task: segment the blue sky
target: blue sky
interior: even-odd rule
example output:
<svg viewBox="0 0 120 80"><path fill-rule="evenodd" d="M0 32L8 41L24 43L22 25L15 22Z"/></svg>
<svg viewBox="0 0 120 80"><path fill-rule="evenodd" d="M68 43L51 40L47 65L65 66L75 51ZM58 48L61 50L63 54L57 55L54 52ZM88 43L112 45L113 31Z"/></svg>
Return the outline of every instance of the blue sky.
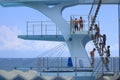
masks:
<svg viewBox="0 0 120 80"><path fill-rule="evenodd" d="M24 40L17 38L17 35L26 33L26 21L44 21L51 20L49 19L41 13L31 8L25 7L1 7L0 5L0 57L3 58L7 57L11 58L26 57L36 57L39 55L45 54L45 56L51 55L50 56L50 57L55 56L57 56L57 54L53 54L51 53L47 54L46 52L48 52L51 50L53 50L54 52L56 51L52 49L53 48L59 44L62 44L58 42L39 41L30 41ZM118 41L118 14L117 9L118 11L117 5L102 5L98 14L97 21L101 22L100 23L101 34L103 34L103 33L107 35L107 45L111 45L111 55L114 56L118 56L119 51L118 44L119 44ZM91 6L87 5L76 5L78 6L70 7L65 9L62 14L64 18L68 21L70 20L70 15L88 15L89 11ZM90 42L86 45L86 49L89 54L90 51L94 46L92 42ZM65 53L60 56L70 56L65 46ZM98 54L95 55L98 56Z"/></svg>

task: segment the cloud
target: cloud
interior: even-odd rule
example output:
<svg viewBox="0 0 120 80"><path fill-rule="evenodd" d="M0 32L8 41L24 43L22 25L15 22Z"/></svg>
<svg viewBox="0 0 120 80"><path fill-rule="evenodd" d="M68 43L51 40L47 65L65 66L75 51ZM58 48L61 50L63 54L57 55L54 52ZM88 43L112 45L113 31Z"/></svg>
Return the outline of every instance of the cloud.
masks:
<svg viewBox="0 0 120 80"><path fill-rule="evenodd" d="M0 26L0 50L39 50L40 52L40 49L51 49L49 48L56 46L54 45L58 45L58 43L57 42L53 43L54 42L40 41L32 41L19 39L17 36L22 32L17 28L19 27L11 27L13 28L6 26Z"/></svg>

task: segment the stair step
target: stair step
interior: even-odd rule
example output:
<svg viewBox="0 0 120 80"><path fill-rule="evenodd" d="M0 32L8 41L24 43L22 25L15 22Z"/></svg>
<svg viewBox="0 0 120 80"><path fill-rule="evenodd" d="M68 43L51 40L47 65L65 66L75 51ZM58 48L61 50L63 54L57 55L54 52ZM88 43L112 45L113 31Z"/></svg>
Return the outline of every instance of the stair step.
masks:
<svg viewBox="0 0 120 80"><path fill-rule="evenodd" d="M114 76L114 72L105 72L104 71L103 76Z"/></svg>

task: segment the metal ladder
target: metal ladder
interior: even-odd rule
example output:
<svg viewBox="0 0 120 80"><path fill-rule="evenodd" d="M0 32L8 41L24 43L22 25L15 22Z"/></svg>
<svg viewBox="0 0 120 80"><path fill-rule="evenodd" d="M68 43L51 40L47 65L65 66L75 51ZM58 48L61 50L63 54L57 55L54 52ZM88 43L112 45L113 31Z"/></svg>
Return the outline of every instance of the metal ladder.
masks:
<svg viewBox="0 0 120 80"><path fill-rule="evenodd" d="M93 28L92 27L94 24L98 14L99 10L101 6L102 0L99 0L99 2L94 15L91 21L90 27L89 30L90 32ZM89 13L89 17L90 17L94 4L95 0L94 1L92 5L91 9Z"/></svg>
<svg viewBox="0 0 120 80"><path fill-rule="evenodd" d="M95 13L91 21L91 22L90 26L89 31L92 31L94 29L92 27L95 23L98 13L99 12L102 1L103 0L99 0L99 2L95 11ZM105 65L105 61L103 56L101 56L101 50L100 52L101 49L97 46L100 44L96 43L96 42L93 38L93 42L99 54L101 59L104 64ZM94 1L91 8L89 15L90 17L94 4L95 0ZM107 68L105 69L109 70L107 66L105 66ZM93 35L92 34L92 36L93 36Z"/></svg>

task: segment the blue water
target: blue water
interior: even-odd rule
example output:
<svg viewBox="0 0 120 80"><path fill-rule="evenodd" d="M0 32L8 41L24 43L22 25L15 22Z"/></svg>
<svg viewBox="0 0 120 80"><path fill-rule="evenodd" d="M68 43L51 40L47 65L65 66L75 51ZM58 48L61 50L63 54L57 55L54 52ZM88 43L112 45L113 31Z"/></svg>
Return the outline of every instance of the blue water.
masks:
<svg viewBox="0 0 120 80"><path fill-rule="evenodd" d="M37 67L37 59L35 58L0 58L0 70L12 70L16 67L20 68L24 68Z"/></svg>

